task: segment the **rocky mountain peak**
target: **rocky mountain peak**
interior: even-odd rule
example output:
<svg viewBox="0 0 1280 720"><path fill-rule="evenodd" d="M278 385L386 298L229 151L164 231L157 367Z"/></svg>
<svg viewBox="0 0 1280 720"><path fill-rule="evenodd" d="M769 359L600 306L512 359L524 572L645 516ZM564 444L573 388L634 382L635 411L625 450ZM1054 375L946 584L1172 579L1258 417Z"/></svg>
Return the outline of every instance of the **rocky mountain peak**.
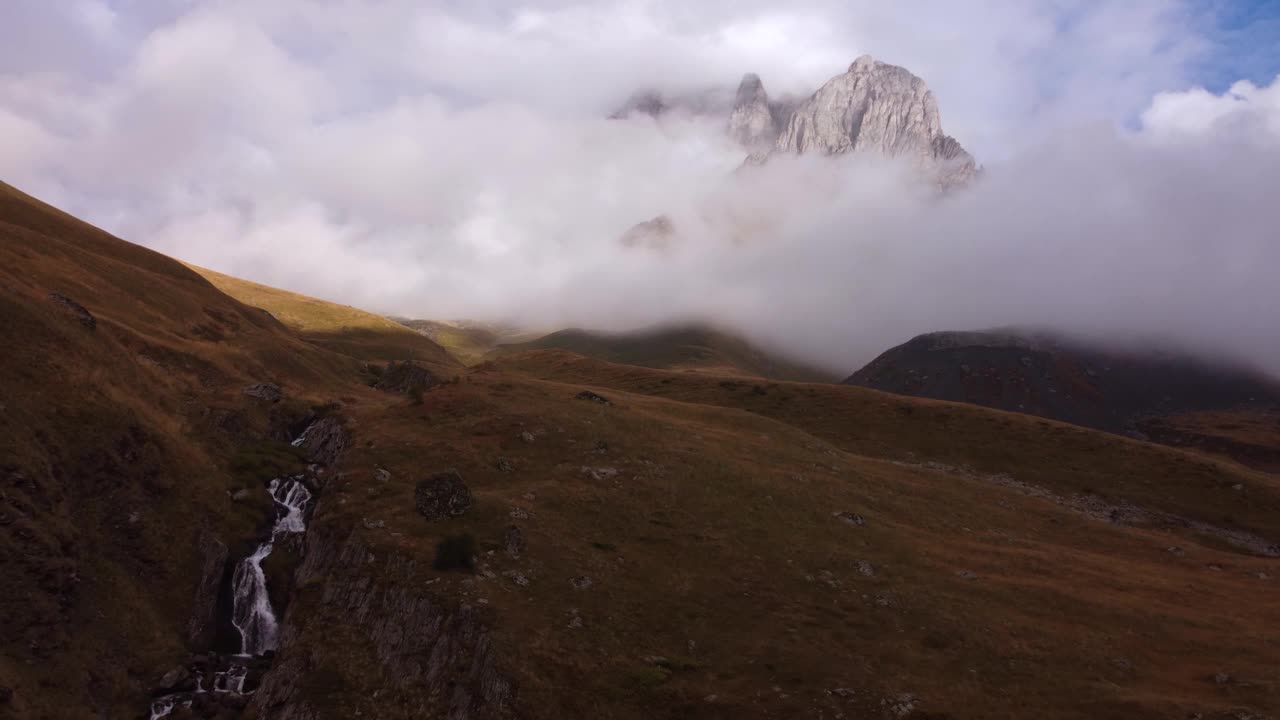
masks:
<svg viewBox="0 0 1280 720"><path fill-rule="evenodd" d="M848 72L852 73L859 72L868 72L874 70L876 66L885 65L878 61L870 55L864 54L856 59L849 67Z"/></svg>
<svg viewBox="0 0 1280 720"><path fill-rule="evenodd" d="M977 172L971 156L952 138L943 133L936 100L924 81L904 68L879 61L864 54L851 64L847 72L833 78L797 107L781 130L775 144L776 151L800 154L813 152L825 155L836 155L857 151L873 151L891 157L908 157L936 176L943 186L961 184Z"/></svg>
<svg viewBox="0 0 1280 720"><path fill-rule="evenodd" d="M767 147L775 142L779 127L771 110L768 97L759 76L753 73L749 73L743 76L736 93L734 105L727 123L727 132L730 137L745 147L751 149Z"/></svg>

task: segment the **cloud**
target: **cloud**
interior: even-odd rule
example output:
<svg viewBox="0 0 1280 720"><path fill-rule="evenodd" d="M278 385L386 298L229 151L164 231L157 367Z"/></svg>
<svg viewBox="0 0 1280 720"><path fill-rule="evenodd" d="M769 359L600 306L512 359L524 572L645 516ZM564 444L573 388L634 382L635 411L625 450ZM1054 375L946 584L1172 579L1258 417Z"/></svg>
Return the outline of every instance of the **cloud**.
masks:
<svg viewBox="0 0 1280 720"><path fill-rule="evenodd" d="M1150 106L1142 115L1143 124L1151 133L1165 140L1191 139L1197 140L1208 134L1223 134L1248 135L1263 141L1280 141L1280 76L1268 86L1259 87L1246 80L1235 83L1224 93L1216 95L1202 88L1179 92L1163 92L1156 95Z"/></svg>
<svg viewBox="0 0 1280 720"><path fill-rule="evenodd" d="M1280 357L1268 325L1280 298L1265 275L1280 259L1266 235L1277 219L1265 190L1279 186L1276 137L1280 85L1239 84L1222 95L1192 88L1194 69L1213 50L1198 3L991 0L982 13L937 0L903 2L685 3L634 0L464 4L388 2L42 3L19 0L19 15L31 41L66 50L23 56L0 42L0 174L132 240L232 274L390 313L627 328L676 317L714 318L842 372L920 331L1017 323L1048 324L1120 337L1152 333L1231 355ZM981 183L941 200L912 181L910 170L875 158L780 159L752 172L714 119L677 116L609 122L603 117L636 87L657 86L679 91L733 86L744 71L758 71L773 94L811 90L864 51L906 66L927 79L941 102L944 125L987 164ZM681 236L666 253L624 250L616 240L631 224L670 214ZM0 37L18 40L11 22Z"/></svg>

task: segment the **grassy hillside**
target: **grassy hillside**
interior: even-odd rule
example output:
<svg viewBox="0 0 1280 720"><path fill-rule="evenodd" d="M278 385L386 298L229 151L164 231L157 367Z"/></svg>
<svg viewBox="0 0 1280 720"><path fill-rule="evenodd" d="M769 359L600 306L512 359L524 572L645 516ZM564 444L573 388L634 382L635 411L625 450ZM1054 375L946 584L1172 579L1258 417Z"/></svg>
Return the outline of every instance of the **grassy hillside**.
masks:
<svg viewBox="0 0 1280 720"><path fill-rule="evenodd" d="M500 344L506 342L521 342L528 339L529 333L514 328L482 323L456 322L447 322L419 319L395 318L398 322L439 344L464 363L471 365L479 362Z"/></svg>
<svg viewBox="0 0 1280 720"><path fill-rule="evenodd" d="M532 350L563 350L610 362L662 369L690 370L714 374L755 376L773 379L821 382L835 380L827 373L765 352L753 346L741 337L703 325L681 325L624 333L595 332L577 329L562 330L528 342L502 344L488 355L492 359Z"/></svg>
<svg viewBox="0 0 1280 720"><path fill-rule="evenodd" d="M262 526L261 485L298 464L285 441L316 410L338 414L353 435L340 462L317 480L318 502L305 539L271 560L306 557L296 576L273 574L276 595L289 597L280 652L243 718L670 718L1232 718L1280 716L1280 607L1274 602L1277 568L1264 542L1280 540L1280 478L1227 461L1017 414L836 385L775 382L745 375L663 370L611 363L558 350L529 351L459 371L456 379L407 396L373 390L363 361L297 335L284 323L223 293L180 263L96 230L4 186L0 191L0 547L0 716L23 720L139 717L160 677L203 649L187 637L207 533L222 539L237 558ZM467 483L474 505L457 516L430 522L419 512L421 481L451 468ZM278 382L286 397L276 405L246 397L245 384ZM346 333L355 323L302 330ZM441 558L472 568L436 569ZM608 400L578 399L587 388Z"/></svg>
<svg viewBox="0 0 1280 720"><path fill-rule="evenodd" d="M225 295L179 262L106 234L4 185L0 185L0 384L0 604L0 684L13 692L0 706L0 716L24 718L136 717L155 673L186 654L184 639L200 569L198 539L203 532L231 540L251 537L266 511L261 502L232 503L229 493L264 482L246 462L251 446L276 447L269 439L359 375L359 362L305 344L274 319ZM245 384L277 382L286 394L283 402L266 408L240 394Z"/></svg>
<svg viewBox="0 0 1280 720"><path fill-rule="evenodd" d="M388 318L351 307L263 285L194 266L189 266L220 290L248 305L263 309L307 340L328 349L364 360L379 361L414 359L440 371L450 372L460 367L460 363L437 343Z"/></svg>
<svg viewBox="0 0 1280 720"><path fill-rule="evenodd" d="M395 558L428 558L442 539L467 532L476 539L479 559L475 575L418 569L409 578L464 597L494 622L495 639L531 716L556 718L929 717L1165 718L1279 711L1274 562L1181 527L1110 523L1009 486L1011 478L1064 493L1087 490L1215 520L1277 534L1276 478L1174 450L1017 415L838 386L763 383L612 365L563 353L538 352L471 369L461 382L429 392L423 405L381 403L353 408L373 445L355 450L338 505L328 504L317 526L357 537L380 567L400 567ZM420 472L456 467L477 498L473 511L443 524L422 524L409 499ZM325 614L319 601L309 636L314 662L369 666L376 658L325 639L338 614ZM365 701L382 681L376 672L346 677L355 692L341 700L340 712L411 718L412 708ZM518 559L502 552L509 526L518 525L528 546ZM611 406L575 399L587 387L608 398ZM391 480L374 485L374 467L389 469ZM843 521L836 513L857 513L863 524ZM386 527L362 528L365 517Z"/></svg>

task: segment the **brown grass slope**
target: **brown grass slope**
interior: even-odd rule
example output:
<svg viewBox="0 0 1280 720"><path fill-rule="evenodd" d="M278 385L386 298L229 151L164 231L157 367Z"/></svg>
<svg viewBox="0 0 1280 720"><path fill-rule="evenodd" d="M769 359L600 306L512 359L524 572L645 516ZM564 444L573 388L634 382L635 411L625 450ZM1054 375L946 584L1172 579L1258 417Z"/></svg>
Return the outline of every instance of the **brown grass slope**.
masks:
<svg viewBox="0 0 1280 720"><path fill-rule="evenodd" d="M554 718L742 718L746 717L1097 718L1234 717L1280 713L1280 612L1274 603L1276 563L1179 528L1119 527L986 480L984 472L1006 473L1062 490L1085 487L1215 519L1228 510L1259 531L1276 532L1275 478L1161 447L1025 417L946 403L914 401L856 388L762 383L619 366L557 352L537 352L474 368L460 382L433 389L420 405L373 396L353 405L363 438L312 531L356 535L369 547L368 581L376 588L401 557L419 559L412 582L461 598L492 621L504 671L515 677L524 716ZM300 606L316 611L306 631L315 663L346 668L347 693L334 703L335 717L414 718L415 702L372 698L384 683L373 648L328 639L340 615L324 616L318 589L304 589ZM412 510L413 483L429 472L457 467L476 497L475 509L460 518L428 525ZM478 541L477 573L435 572L426 565L441 539L464 533ZM528 542L519 559L503 553L503 537L514 523ZM574 399L586 387L605 395L612 406ZM974 473L900 462L968 464ZM832 516L840 511L860 514L860 527ZM374 479L374 467L391 470L389 482Z"/></svg>
<svg viewBox="0 0 1280 720"><path fill-rule="evenodd" d="M222 291L248 305L264 309L303 338L327 349L364 360L382 362L412 359L438 372L451 373L462 367L458 360L436 342L388 318L355 308L252 282L195 266L190 267Z"/></svg>
<svg viewBox="0 0 1280 720"><path fill-rule="evenodd" d="M860 389L653 370L543 350L480 365L416 398L373 391L360 361L304 341L268 316L223 294L177 262L121 241L4 187L0 199L0 578L0 686L0 718L137 717L157 674L180 663L200 562L196 541L203 530L233 541L251 536L265 508L233 502L228 492L263 482L279 437L316 403L337 398L356 441L325 485L310 533L356 540L362 549L338 568L349 593L468 613L488 628L498 670L516 683L513 718L1129 718L1277 716L1280 712L1280 609L1275 602L1276 563L1186 526L1117 526L991 480L994 473L1066 495L1085 491L1271 537L1280 534L1276 477L1226 462L1029 417ZM255 717L376 718L444 717L450 684L403 683L393 669L437 665L435 651L404 658L396 618L366 618L335 605L337 576L296 586L285 619L295 640L284 661L299 674L287 706L266 708ZM476 505L461 517L429 524L413 509L417 480L456 467L471 488ZM438 542L466 533L478 542L475 572L432 570ZM240 395L245 383L280 382L287 400L265 407ZM47 297L53 291L73 298L97 317L92 330ZM503 552L509 526L518 525L528 545L517 558ZM612 401L610 405L575 399L588 386Z"/></svg>
<svg viewBox="0 0 1280 720"><path fill-rule="evenodd" d="M107 234L0 184L0 385L0 613L0 683L13 693L0 707L0 715L24 718L134 717L157 672L184 655L183 639L198 576L197 535L205 530L227 538L249 538L266 511L260 504L232 504L227 493L262 479L232 470L248 436L280 424L334 387L337 378L357 375L357 361L314 349L267 315L230 298L178 262ZM268 411L241 396L241 387L250 382L279 382L291 398ZM97 319L92 329L48 297L55 292L75 300Z"/></svg>
<svg viewBox="0 0 1280 720"><path fill-rule="evenodd" d="M609 362L661 369L686 370L725 375L743 375L782 380L818 382L833 381L834 377L827 373L761 350L735 334L700 324L686 324L620 333L599 332L576 329L562 330L531 341L500 345L487 356L492 359L532 350L563 350Z"/></svg>
<svg viewBox="0 0 1280 720"><path fill-rule="evenodd" d="M589 380L595 385L703 405L715 405L744 410L790 424L858 455L908 462L931 461L966 467L985 473L1002 473L1065 493L1093 493L1117 501L1129 501L1192 518L1254 531L1280 541L1280 479L1225 461L1048 420L957 403L909 398L857 387L788 383L754 383L648 370L610 364L562 352L529 352L504 361L502 366L561 382Z"/></svg>

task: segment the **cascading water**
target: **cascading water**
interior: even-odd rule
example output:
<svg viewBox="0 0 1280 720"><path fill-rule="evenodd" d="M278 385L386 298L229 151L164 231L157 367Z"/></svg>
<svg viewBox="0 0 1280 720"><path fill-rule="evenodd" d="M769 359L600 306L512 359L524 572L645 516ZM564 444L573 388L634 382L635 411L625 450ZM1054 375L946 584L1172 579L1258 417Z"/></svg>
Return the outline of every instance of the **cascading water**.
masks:
<svg viewBox="0 0 1280 720"><path fill-rule="evenodd" d="M200 665L207 673L199 669L193 670L194 688L154 698L150 706L149 720L159 720L170 715L179 707L191 708L198 695L209 693L206 697L243 697L254 692L245 688L251 665L268 661L260 657L277 649L279 642L279 625L275 610L271 604L262 563L272 552L277 542L287 536L304 533L306 529L306 515L314 498L306 483L306 474L272 479L266 487L273 501L272 525L269 534L257 545L252 553L237 563L232 576L232 602L231 623L240 635L240 652L232 656L214 656L213 667ZM306 439L305 430L292 444L299 447Z"/></svg>
<svg viewBox="0 0 1280 720"><path fill-rule="evenodd" d="M275 540L284 535L306 532L305 514L312 497L310 492L302 482L303 475L298 477L272 480L268 488L276 507L276 517L270 536L257 547L254 552L239 563L233 575L233 610L232 623L241 635L241 655L260 655L277 648L279 627L267 590L265 574L262 569L262 562L273 551Z"/></svg>

